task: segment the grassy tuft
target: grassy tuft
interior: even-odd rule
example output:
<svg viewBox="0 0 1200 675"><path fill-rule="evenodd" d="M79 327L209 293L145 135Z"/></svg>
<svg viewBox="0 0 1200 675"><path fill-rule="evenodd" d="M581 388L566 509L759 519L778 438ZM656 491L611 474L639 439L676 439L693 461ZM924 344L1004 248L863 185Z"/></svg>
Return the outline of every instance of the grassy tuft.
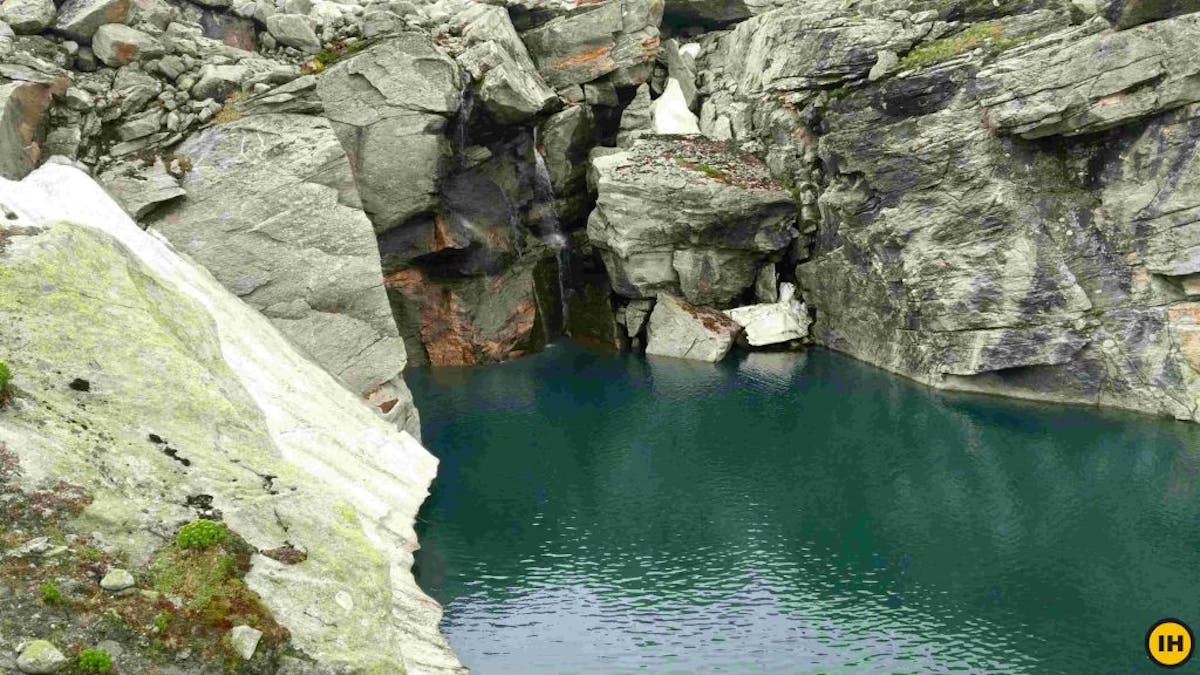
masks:
<svg viewBox="0 0 1200 675"><path fill-rule="evenodd" d="M204 635L216 645L233 626L245 624L263 631L269 643L282 644L288 640L287 630L276 623L257 595L243 581L253 549L238 537L230 535L222 526L221 532L225 535L220 542L200 548L187 546L180 542L159 552L149 566L154 589L164 595L180 598L183 604L175 609L161 612L151 620L157 635L167 644L180 646L196 640L198 636Z"/></svg>
<svg viewBox="0 0 1200 675"><path fill-rule="evenodd" d="M63 595L55 583L51 581L45 581L37 587L43 603L49 605L55 605L61 603L63 599Z"/></svg>

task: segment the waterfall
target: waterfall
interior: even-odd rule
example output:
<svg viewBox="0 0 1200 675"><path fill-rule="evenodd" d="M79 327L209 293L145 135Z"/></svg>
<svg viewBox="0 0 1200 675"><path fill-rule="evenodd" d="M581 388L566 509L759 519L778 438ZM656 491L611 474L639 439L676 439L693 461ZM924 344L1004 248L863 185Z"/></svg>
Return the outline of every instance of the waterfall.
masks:
<svg viewBox="0 0 1200 675"><path fill-rule="evenodd" d="M534 208L536 212L540 233L544 242L553 247L560 247L565 245L566 241L562 233L555 203L555 196L552 181L544 158L538 146L538 130L535 126L532 131L534 162L535 166L534 195Z"/></svg>
<svg viewBox="0 0 1200 675"><path fill-rule="evenodd" d="M475 99L468 87L464 87L460 100L459 110L454 122L452 136L453 161L456 168L461 169L466 166L465 150L469 140L469 133L468 126L474 109Z"/></svg>
<svg viewBox="0 0 1200 675"><path fill-rule="evenodd" d="M555 251L560 303L561 318L564 334L568 323L568 302L566 277L569 269L569 257L568 242L562 231L556 208L553 184L544 158L538 146L538 129L534 126L532 133L535 170L534 191L534 208L536 212L538 228L543 242Z"/></svg>

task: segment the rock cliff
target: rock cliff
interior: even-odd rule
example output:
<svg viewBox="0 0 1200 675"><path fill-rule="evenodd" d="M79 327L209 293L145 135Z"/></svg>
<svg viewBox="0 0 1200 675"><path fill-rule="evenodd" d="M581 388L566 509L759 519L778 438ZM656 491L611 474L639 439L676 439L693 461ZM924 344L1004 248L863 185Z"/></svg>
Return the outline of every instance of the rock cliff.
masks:
<svg viewBox="0 0 1200 675"><path fill-rule="evenodd" d="M936 387L1122 408L1200 420L1200 170L1194 149L1200 128L1200 18L1195 3L1128 0L901 0L591 1L186 0L5 0L0 5L0 177L66 176L46 161L73 162L96 178L155 244L163 237L243 302L259 328L321 366L338 393L366 400L383 419L414 437L420 425L401 373L407 365L466 366L517 358L564 334L606 346L714 361L736 344L749 349L824 345ZM95 274L137 265L94 231L72 195L61 206L77 223L6 234L25 261L62 259L69 247L109 252ZM249 421L229 429L255 429L264 413L251 385L211 375ZM135 307L177 336L219 339L188 323L172 324L145 299L105 296L93 301ZM14 341L0 357L16 365L18 392L50 391L51 382L33 381ZM246 516L246 539L265 546L268 527ZM409 445L414 474L397 478L423 485L428 469ZM41 317L28 303L9 308L15 322ZM34 415L21 394L11 415Z"/></svg>
<svg viewBox="0 0 1200 675"><path fill-rule="evenodd" d="M794 270L805 300L815 312L814 340L935 386L1061 401L1109 405L1196 420L1200 391L1195 295L1194 165L1195 59L1184 47L1200 16L1183 15L1120 30L1061 5L1008 11L1011 16L963 17L895 5L865 12L860 22L835 2L813 12L781 9L758 16L706 42L705 120L729 120L732 136L757 145L781 179L792 182L810 208L811 255ZM780 60L771 51L780 41L823 45ZM870 37L844 42L847 32L868 31Z"/></svg>
<svg viewBox="0 0 1200 675"><path fill-rule="evenodd" d="M440 608L417 587L410 570L416 542L412 524L436 469L436 460L409 434L380 419L361 399L295 347L271 321L231 294L210 273L174 251L160 236L141 231L86 175L74 168L50 163L19 182L0 182L0 201L7 219L0 227L0 314L6 325L0 345L12 375L7 403L0 409L0 446L19 462L26 482L88 491L88 506L65 528L90 535L137 566L193 517L217 515L255 550L245 581L288 632L296 654L274 665L282 672L458 672L459 666L437 629ZM34 621L2 640L45 637ZM265 554L284 546L304 553L302 560L280 560Z"/></svg>

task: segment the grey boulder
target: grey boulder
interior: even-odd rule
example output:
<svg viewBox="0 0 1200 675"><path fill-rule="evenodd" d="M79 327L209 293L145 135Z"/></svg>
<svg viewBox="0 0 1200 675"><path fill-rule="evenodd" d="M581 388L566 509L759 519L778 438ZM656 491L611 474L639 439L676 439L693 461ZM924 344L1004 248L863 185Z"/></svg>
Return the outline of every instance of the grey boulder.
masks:
<svg viewBox="0 0 1200 675"><path fill-rule="evenodd" d="M134 576L127 570L119 568L112 568L108 572L100 581L100 586L105 590L111 592L118 592L126 590L133 587L136 583Z"/></svg>
<svg viewBox="0 0 1200 675"><path fill-rule="evenodd" d="M51 25L57 15L57 8L52 0L5 0L0 6L0 20L8 24L17 34L35 34L41 32Z"/></svg>
<svg viewBox="0 0 1200 675"><path fill-rule="evenodd" d="M663 4L658 0L609 0L580 7L577 11L557 17L542 25L521 34L542 78L555 89L572 84L582 84L612 73L621 85L636 85L646 80L657 54L660 40L658 27L662 18Z"/></svg>
<svg viewBox="0 0 1200 675"><path fill-rule="evenodd" d="M250 626L244 625L239 625L233 627L229 632L229 642L233 647L235 652L245 660L251 660L255 653L259 642L263 635L262 632Z"/></svg>
<svg viewBox="0 0 1200 675"><path fill-rule="evenodd" d="M381 419L252 307L239 300L206 271L152 233L142 232L83 171L47 163L20 183L0 181L0 200L9 216L0 221L5 242L0 261L0 350L19 377L26 404L5 407L0 443L27 468L48 465L89 490L88 514L68 525L87 529L130 560L146 560L180 524L196 517L185 496L210 494L225 523L255 549L268 550L288 541L307 552L304 563L291 566L262 555L251 555L245 581L291 634L290 644L320 665L292 672L387 672L459 673L463 671L437 627L441 609L418 588L411 571L417 541L413 523L438 462L408 434ZM85 408L55 369L95 382ZM162 435L191 463L185 466L147 438L150 431ZM36 622L21 627L23 633L46 627ZM54 270L54 283L47 283L45 270Z"/></svg>
<svg viewBox="0 0 1200 675"><path fill-rule="evenodd" d="M212 99L218 101L223 101L231 94L240 90L249 73L246 67L241 65L217 65L207 64L200 70L199 79L191 89L192 96L198 100Z"/></svg>
<svg viewBox="0 0 1200 675"><path fill-rule="evenodd" d="M53 27L56 31L78 41L88 42L101 25L125 22L129 17L132 4L130 0L67 0L60 8Z"/></svg>
<svg viewBox="0 0 1200 675"><path fill-rule="evenodd" d="M266 26L269 33L281 44L295 48L305 53L314 54L320 51L321 43L308 17L300 14L290 14L278 13L270 15L266 20Z"/></svg>
<svg viewBox="0 0 1200 675"><path fill-rule="evenodd" d="M145 33L121 24L106 24L99 27L93 37L92 48L97 58L109 67L119 67L139 60L155 58L163 55L164 50L160 41Z"/></svg>
<svg viewBox="0 0 1200 675"><path fill-rule="evenodd" d="M168 173L160 159L148 168L125 166L111 170L99 176L98 180L134 220L140 219L158 206L183 197L187 194L180 184L178 178Z"/></svg>
<svg viewBox="0 0 1200 675"><path fill-rule="evenodd" d="M727 355L741 329L739 325L721 312L705 307L699 307L668 294L659 294L647 326L646 354L712 362L718 362Z"/></svg>
<svg viewBox="0 0 1200 675"><path fill-rule="evenodd" d="M38 83L18 81L0 85L0 177L11 179L20 179L30 172L40 160L42 155L39 139L46 123L46 114L50 106L52 93L50 87Z"/></svg>
<svg viewBox="0 0 1200 675"><path fill-rule="evenodd" d="M17 661L17 667L20 672L30 675L48 675L59 672L68 662L67 657L53 644L45 640L33 640L23 645L20 649Z"/></svg>
<svg viewBox="0 0 1200 675"><path fill-rule="evenodd" d="M473 87L479 98L498 121L504 124L519 123L557 107L560 103L557 94L549 88L538 74L524 44L512 25L507 12L502 7L475 3L455 16L454 21L462 26L461 30L467 49L457 57L459 62L471 76Z"/></svg>

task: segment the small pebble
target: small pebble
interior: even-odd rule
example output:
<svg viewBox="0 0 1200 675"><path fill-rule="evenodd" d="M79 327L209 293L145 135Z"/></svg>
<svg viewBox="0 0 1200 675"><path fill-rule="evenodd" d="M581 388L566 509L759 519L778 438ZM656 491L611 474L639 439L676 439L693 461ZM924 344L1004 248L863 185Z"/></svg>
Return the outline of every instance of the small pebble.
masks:
<svg viewBox="0 0 1200 675"><path fill-rule="evenodd" d="M230 644L234 647L235 651L245 660L249 660L253 657L259 642L263 634L262 632L247 625L240 625L230 629L229 638Z"/></svg>
<svg viewBox="0 0 1200 675"><path fill-rule="evenodd" d="M129 571L119 568L112 568L100 582L100 586L104 589L111 592L117 592L125 590L134 586L136 582L133 576Z"/></svg>

